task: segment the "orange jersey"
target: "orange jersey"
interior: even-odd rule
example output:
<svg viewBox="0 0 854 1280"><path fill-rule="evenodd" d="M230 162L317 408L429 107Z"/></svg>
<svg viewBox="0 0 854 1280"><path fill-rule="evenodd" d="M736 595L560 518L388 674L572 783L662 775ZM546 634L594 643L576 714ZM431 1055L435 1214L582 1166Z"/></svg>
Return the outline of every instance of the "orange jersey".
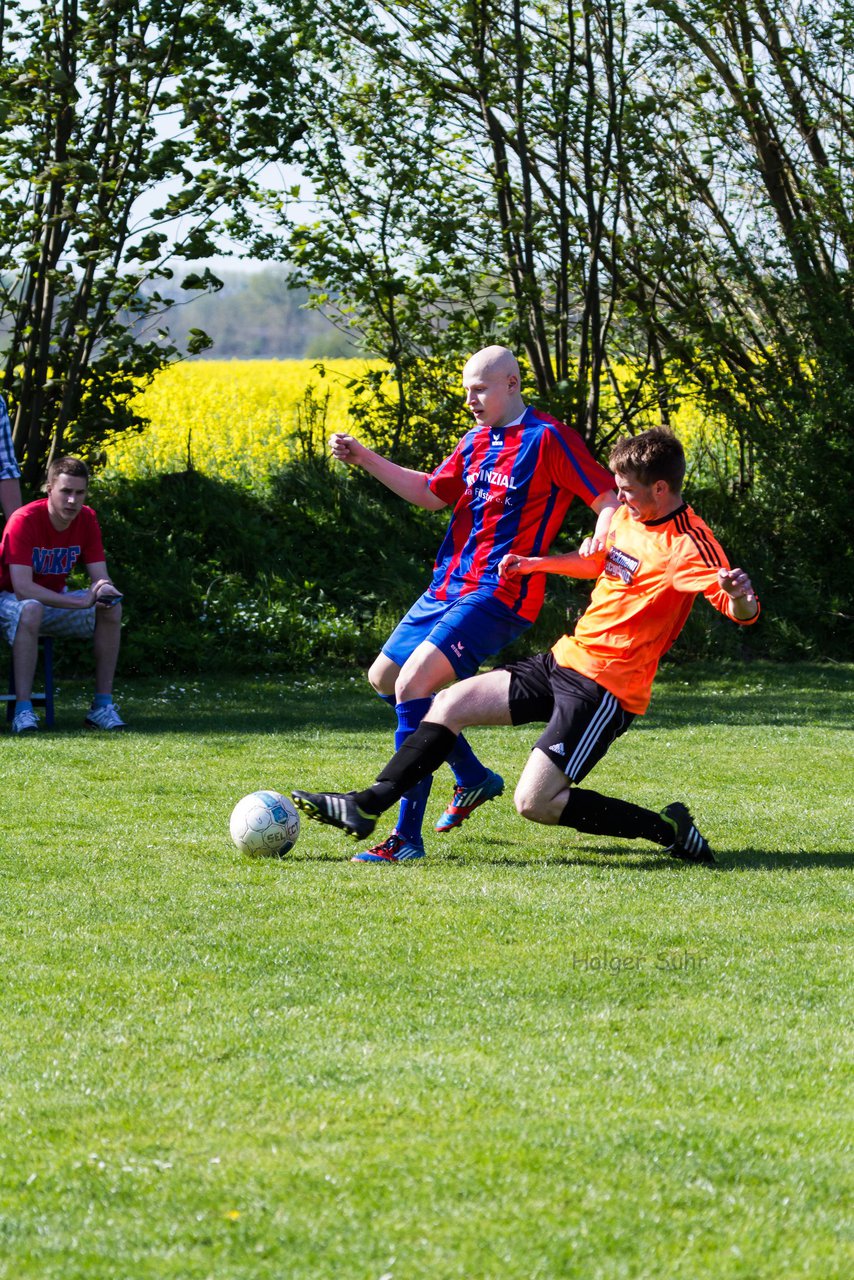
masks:
<svg viewBox="0 0 854 1280"><path fill-rule="evenodd" d="M576 670L612 692L625 710L641 715L649 705L652 683L661 657L668 651L686 622L696 595L702 592L716 609L733 619L730 598L718 583L718 570L730 568L724 552L706 524L685 504L668 516L648 523L634 520L623 506L614 514L607 539L603 570L598 577L589 605L578 622L572 636L564 635L551 649L557 664Z"/></svg>

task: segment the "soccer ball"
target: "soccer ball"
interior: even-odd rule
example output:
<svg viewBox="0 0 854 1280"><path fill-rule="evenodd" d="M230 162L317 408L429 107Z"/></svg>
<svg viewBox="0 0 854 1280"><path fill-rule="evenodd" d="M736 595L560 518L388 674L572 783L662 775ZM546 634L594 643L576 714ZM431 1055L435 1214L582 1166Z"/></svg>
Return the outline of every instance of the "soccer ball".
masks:
<svg viewBox="0 0 854 1280"><path fill-rule="evenodd" d="M283 856L293 848L297 840L300 827L299 815L289 799L274 791L263 790L254 792L242 798L233 809L230 819L230 833L236 847L247 854Z"/></svg>

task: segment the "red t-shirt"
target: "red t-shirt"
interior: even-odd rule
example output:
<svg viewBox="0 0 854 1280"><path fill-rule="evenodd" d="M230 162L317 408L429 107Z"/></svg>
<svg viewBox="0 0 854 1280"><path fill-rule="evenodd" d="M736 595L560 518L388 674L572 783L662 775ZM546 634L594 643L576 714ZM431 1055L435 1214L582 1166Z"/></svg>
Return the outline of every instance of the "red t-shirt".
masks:
<svg viewBox="0 0 854 1280"><path fill-rule="evenodd" d="M56 530L51 522L47 508L48 500L44 497L16 510L7 522L0 545L0 590L13 591L9 565L32 566L34 583L58 592L63 592L69 572L78 562L87 565L104 561L105 555L97 516L92 508L84 505L66 530Z"/></svg>

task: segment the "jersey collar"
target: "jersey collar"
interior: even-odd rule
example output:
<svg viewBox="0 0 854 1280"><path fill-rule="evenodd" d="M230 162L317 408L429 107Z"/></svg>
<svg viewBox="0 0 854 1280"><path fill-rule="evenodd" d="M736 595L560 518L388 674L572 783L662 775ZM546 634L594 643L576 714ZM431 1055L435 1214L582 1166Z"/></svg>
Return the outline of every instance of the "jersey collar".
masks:
<svg viewBox="0 0 854 1280"><path fill-rule="evenodd" d="M513 427L523 424L525 418L528 413L529 406L526 406L522 414L511 422L507 423L500 427L489 425L489 431L505 431Z"/></svg>
<svg viewBox="0 0 854 1280"><path fill-rule="evenodd" d="M673 511L666 515L650 521L643 521L644 526L650 528L661 526L674 519L688 509L687 508L688 504L683 501L681 505Z"/></svg>

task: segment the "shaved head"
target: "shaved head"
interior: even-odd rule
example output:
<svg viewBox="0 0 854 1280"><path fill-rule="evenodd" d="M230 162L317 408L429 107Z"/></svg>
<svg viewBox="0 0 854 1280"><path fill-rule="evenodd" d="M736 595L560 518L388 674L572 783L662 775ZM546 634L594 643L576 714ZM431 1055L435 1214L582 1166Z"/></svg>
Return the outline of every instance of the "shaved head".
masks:
<svg viewBox="0 0 854 1280"><path fill-rule="evenodd" d="M479 426L503 427L520 419L526 408L521 396L521 375L518 362L513 352L503 346L491 345L475 353L465 364L462 378L466 399L466 404Z"/></svg>
<svg viewBox="0 0 854 1280"><path fill-rule="evenodd" d="M518 361L511 350L505 347L497 345L492 345L478 351L469 359L464 367L463 374L465 380L466 375L475 373L479 376L502 377L515 377L517 386L521 387L521 376Z"/></svg>

